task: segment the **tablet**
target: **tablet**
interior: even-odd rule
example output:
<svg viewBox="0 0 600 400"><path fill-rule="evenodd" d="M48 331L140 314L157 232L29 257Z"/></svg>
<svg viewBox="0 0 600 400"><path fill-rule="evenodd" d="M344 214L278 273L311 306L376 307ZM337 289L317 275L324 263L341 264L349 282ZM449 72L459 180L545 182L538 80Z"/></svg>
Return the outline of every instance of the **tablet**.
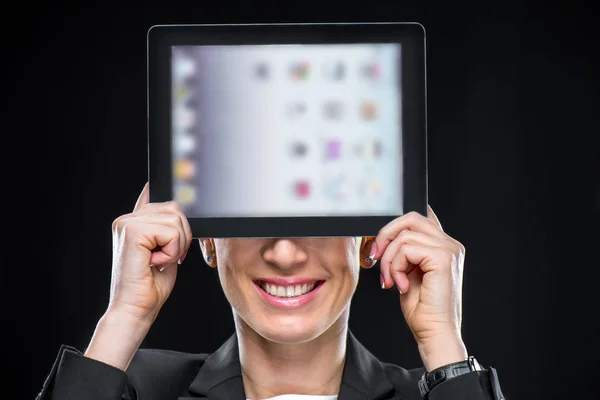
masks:
<svg viewBox="0 0 600 400"><path fill-rule="evenodd" d="M148 133L150 202L176 200L189 220L195 237L282 237L375 236L384 224L411 210L427 215L425 30L419 23L330 23L324 24L154 25L148 32Z"/></svg>

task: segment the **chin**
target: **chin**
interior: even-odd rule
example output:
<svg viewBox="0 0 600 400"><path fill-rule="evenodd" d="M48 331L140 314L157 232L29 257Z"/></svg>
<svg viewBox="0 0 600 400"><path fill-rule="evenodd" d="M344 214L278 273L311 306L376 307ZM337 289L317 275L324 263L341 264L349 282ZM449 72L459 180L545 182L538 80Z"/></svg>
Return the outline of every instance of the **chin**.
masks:
<svg viewBox="0 0 600 400"><path fill-rule="evenodd" d="M328 328L314 323L314 320L308 320L301 318L288 316L277 318L278 321L270 320L255 329L260 336L272 342L284 344L291 344L307 342L312 340L321 335Z"/></svg>

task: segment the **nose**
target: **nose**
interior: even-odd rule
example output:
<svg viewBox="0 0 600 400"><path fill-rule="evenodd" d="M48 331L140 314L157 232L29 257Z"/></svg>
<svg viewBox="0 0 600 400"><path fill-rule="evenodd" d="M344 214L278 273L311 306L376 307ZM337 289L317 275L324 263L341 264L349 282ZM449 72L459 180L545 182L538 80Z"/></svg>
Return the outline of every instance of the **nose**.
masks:
<svg viewBox="0 0 600 400"><path fill-rule="evenodd" d="M282 269L289 269L301 265L307 261L308 257L308 253L298 245L297 240L291 239L274 239L265 249L263 253L263 258L265 261Z"/></svg>

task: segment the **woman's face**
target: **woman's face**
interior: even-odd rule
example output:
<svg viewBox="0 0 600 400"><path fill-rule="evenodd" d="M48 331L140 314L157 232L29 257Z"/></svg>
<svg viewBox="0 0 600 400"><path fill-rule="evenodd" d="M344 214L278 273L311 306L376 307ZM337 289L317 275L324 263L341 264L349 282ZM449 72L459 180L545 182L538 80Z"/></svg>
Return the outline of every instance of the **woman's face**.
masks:
<svg viewBox="0 0 600 400"><path fill-rule="evenodd" d="M235 313L253 330L268 340L281 343L297 343L311 340L319 336L332 326L343 314L347 317L350 301L358 283L360 263L368 254L370 244L360 238L343 237L333 238L266 239L262 238L220 239L200 242L204 254L214 254L213 266L217 266L223 290Z"/></svg>

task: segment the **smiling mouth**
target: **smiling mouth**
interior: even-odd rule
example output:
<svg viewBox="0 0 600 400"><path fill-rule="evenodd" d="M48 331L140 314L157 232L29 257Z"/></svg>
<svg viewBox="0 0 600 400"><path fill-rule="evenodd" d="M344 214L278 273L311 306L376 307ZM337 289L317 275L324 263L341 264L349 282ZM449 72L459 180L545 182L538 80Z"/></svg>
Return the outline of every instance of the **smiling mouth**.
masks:
<svg viewBox="0 0 600 400"><path fill-rule="evenodd" d="M309 293L313 291L325 281L317 281L310 283L299 284L286 286L278 285L265 282L258 280L253 282L262 290L268 294L274 297L283 298L290 298L299 297Z"/></svg>

